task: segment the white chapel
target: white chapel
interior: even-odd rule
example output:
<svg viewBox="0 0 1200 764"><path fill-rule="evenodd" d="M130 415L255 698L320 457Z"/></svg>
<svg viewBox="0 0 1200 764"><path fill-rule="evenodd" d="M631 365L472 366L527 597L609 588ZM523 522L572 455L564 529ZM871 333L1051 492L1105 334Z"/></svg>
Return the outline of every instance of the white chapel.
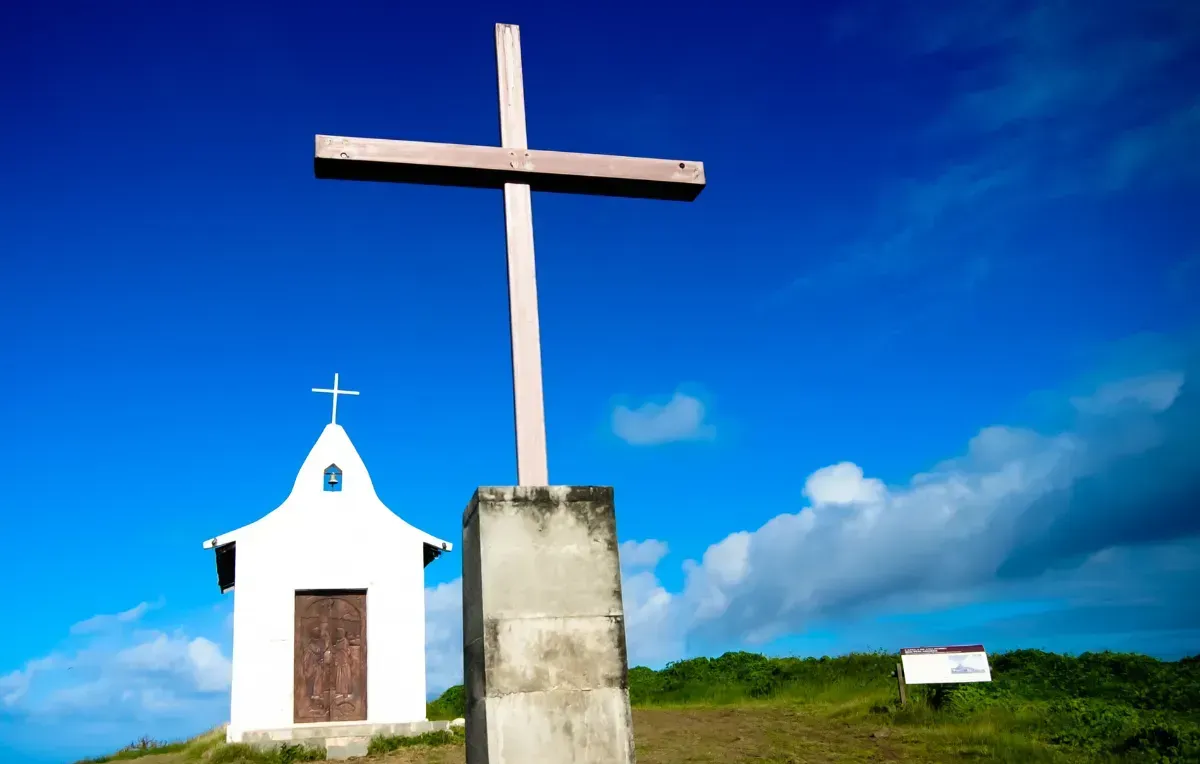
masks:
<svg viewBox="0 0 1200 764"><path fill-rule="evenodd" d="M364 463L344 429L336 423L338 395L358 393L339 389L336 374L333 389L313 389L333 394L333 420L324 429L302 465L290 493L281 505L255 522L203 542L206 549L214 549L221 592L234 591L231 706L227 740L290 739L304 727L387 726L426 720L424 568L452 546L407 524L379 500Z"/></svg>

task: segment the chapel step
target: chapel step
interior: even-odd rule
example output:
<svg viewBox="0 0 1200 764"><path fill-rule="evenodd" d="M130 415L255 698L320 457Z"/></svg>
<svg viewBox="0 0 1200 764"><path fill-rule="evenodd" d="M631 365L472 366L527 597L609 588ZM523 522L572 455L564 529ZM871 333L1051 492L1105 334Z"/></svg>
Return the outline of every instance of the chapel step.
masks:
<svg viewBox="0 0 1200 764"><path fill-rule="evenodd" d="M375 735L396 736L415 736L431 732L450 730L452 726L461 726L462 720L454 720L458 723L446 721L426 721L386 724L360 723L318 724L279 729L246 731L242 736L242 741L259 749L269 749L284 744L304 744L325 748L327 758L331 760L343 759L366 755L371 740Z"/></svg>

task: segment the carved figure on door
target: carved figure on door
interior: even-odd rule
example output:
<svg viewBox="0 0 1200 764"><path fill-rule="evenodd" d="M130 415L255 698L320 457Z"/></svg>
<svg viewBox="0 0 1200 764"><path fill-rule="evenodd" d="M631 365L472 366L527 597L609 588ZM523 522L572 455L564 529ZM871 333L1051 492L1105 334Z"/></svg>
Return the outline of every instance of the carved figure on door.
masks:
<svg viewBox="0 0 1200 764"><path fill-rule="evenodd" d="M336 640L334 644L334 657L335 695L340 699L350 697L353 693L352 681L353 669L349 648L349 643L345 629L338 627Z"/></svg>
<svg viewBox="0 0 1200 764"><path fill-rule="evenodd" d="M322 699L324 690L322 679L323 675L323 652L320 629L314 626L308 632L308 639L303 652L301 669L306 696L311 700L318 701Z"/></svg>

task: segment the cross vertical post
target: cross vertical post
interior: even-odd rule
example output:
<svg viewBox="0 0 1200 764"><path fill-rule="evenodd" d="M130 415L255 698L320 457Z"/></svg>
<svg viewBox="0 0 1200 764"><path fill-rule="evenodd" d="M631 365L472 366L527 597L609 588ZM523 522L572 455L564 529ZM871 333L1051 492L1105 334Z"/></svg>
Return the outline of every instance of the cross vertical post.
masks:
<svg viewBox="0 0 1200 764"><path fill-rule="evenodd" d="M335 373L334 385L332 389L324 389L312 388L312 392L332 394L333 401L332 406L332 418L331 423L336 425L337 403L338 395L359 395L358 391L341 390L338 386L339 380L339 374Z"/></svg>
<svg viewBox="0 0 1200 764"><path fill-rule="evenodd" d="M504 183L504 192L512 363L513 373L518 485L549 485L540 344L540 336L530 186L526 183ZM500 120L501 146L512 151L514 169L523 162L523 153L528 150L519 29L515 25L497 24L495 28Z"/></svg>

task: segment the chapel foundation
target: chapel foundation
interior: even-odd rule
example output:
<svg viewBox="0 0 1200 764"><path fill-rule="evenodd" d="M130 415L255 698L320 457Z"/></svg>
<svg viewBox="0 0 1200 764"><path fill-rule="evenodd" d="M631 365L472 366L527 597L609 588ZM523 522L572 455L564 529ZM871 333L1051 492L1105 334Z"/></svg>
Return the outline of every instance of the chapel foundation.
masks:
<svg viewBox="0 0 1200 764"><path fill-rule="evenodd" d="M467 764L528 764L532 762L572 762L576 764L633 764L634 753L619 559L612 487L525 486L478 488L463 515L463 625Z"/></svg>

